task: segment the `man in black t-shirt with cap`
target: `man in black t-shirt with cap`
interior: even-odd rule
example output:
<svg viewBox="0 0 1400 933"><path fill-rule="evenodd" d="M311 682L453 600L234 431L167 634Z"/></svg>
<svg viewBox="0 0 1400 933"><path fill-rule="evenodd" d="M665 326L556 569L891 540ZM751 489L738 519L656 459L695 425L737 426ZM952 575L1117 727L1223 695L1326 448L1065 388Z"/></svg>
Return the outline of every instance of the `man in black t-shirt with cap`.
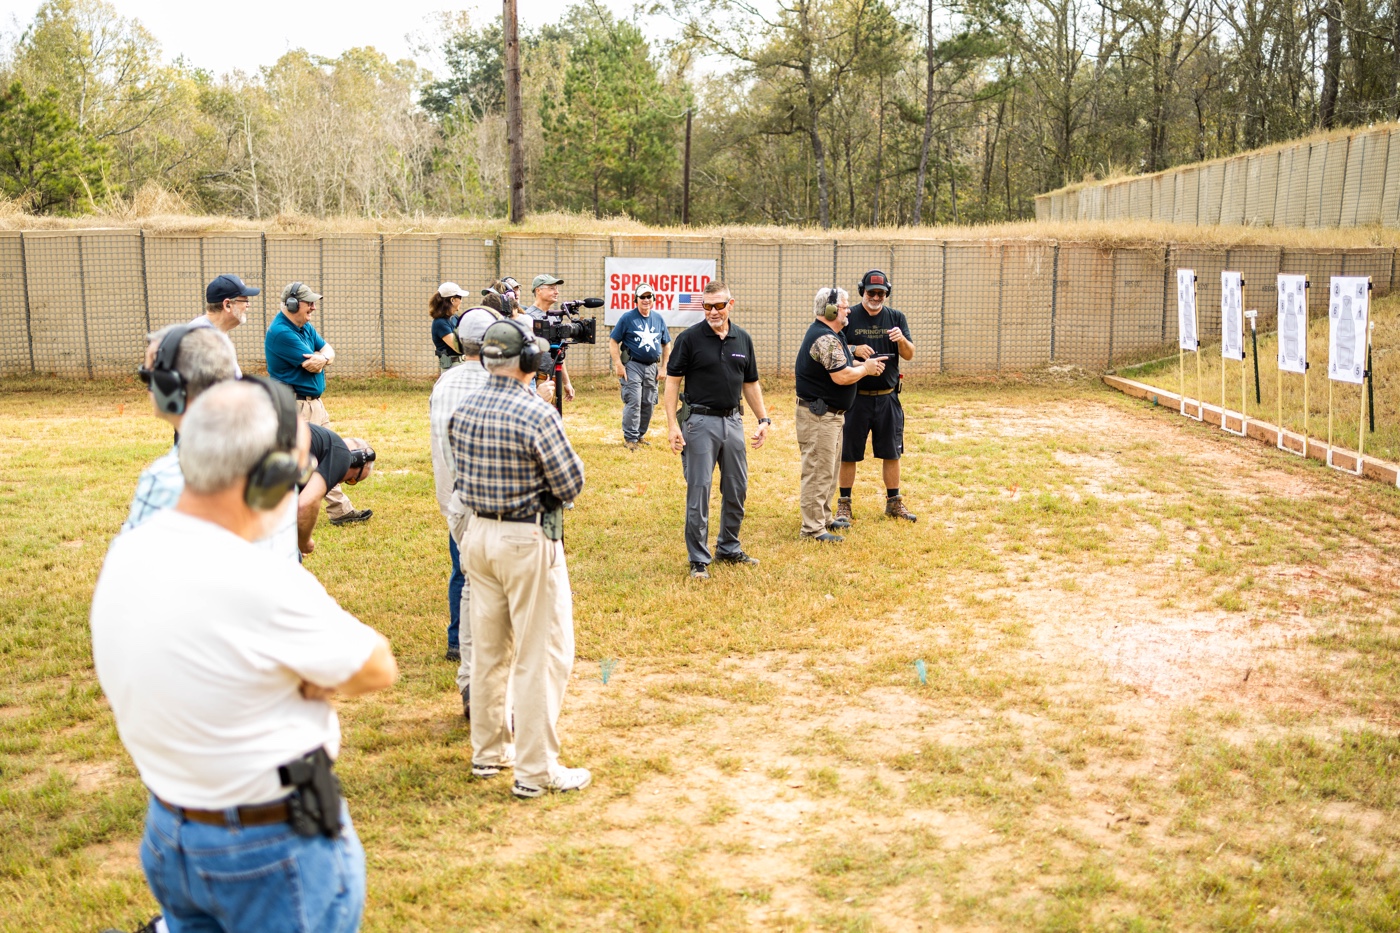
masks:
<svg viewBox="0 0 1400 933"><path fill-rule="evenodd" d="M359 438L341 438L337 433L321 426L307 423L311 433L310 452L318 464L306 485L298 490L298 547L303 556L310 554L315 546L311 536L319 518L321 502L326 493L342 484L355 485L372 474L376 454L367 442Z"/></svg>
<svg viewBox="0 0 1400 933"><path fill-rule="evenodd" d="M857 394L853 407L845 414L839 482L839 493L835 521L849 523L852 519L852 495L857 463L865 458L867 436L871 439L874 456L882 460L882 472L886 490L885 516L913 522L917 519L904 505L900 488L900 460L903 450L904 415L899 398L900 383L899 362L913 360L914 351L905 314L884 304L893 290L889 277L881 270L871 270L862 278L859 288L863 303L853 311L843 333L854 357L863 361L878 356L884 359L884 372L866 376L857 383Z"/></svg>

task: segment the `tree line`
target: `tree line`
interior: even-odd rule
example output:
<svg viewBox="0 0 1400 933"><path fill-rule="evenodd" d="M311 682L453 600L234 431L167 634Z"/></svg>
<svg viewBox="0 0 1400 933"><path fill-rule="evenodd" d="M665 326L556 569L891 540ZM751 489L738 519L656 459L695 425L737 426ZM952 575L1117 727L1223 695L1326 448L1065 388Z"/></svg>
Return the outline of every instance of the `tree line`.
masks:
<svg viewBox="0 0 1400 933"><path fill-rule="evenodd" d="M672 0L663 10L681 26L675 38L659 42L593 0L581 0L558 22L524 29L520 39L528 207L673 224L681 220L682 138L688 112L693 117L691 222L702 224L774 223L846 227L995 221L1030 217L1035 194L1090 176L1145 172L1242 151L1319 129L1400 118L1400 0ZM104 0L46 0L32 21L0 51L0 194L31 212L80 213L112 206L155 184L197 212L262 218L279 214L504 216L508 191L501 24L443 13L421 51L446 63L435 72L364 46L327 58L299 48L256 72L215 73L166 57L148 30Z"/></svg>

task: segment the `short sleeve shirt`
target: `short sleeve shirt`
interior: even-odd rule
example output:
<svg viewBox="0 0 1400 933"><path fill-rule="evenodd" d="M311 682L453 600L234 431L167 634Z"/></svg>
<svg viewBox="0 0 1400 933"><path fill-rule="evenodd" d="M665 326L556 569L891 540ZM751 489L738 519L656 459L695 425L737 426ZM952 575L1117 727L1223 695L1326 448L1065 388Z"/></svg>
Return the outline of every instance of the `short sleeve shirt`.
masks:
<svg viewBox="0 0 1400 933"><path fill-rule="evenodd" d="M303 681L327 688L342 683L364 666L378 642L375 633L342 609L311 574L296 563L277 558L215 524L169 509L113 541L94 591L91 613L94 664L122 740L146 784L158 798L188 808L220 809L275 800L288 794L277 776L277 766L322 745L335 758L341 736L335 708L329 702L305 700L298 689Z"/></svg>
<svg viewBox="0 0 1400 933"><path fill-rule="evenodd" d="M659 363L663 352L663 346L669 343L671 339L666 323L655 310L646 316L634 309L623 314L610 334L611 339L626 349L633 360L645 364Z"/></svg>
<svg viewBox="0 0 1400 933"><path fill-rule="evenodd" d="M349 449L340 436L334 432L315 424L308 424L311 434L310 452L317 458L318 464L315 471L323 477L328 491L343 481L351 463Z"/></svg>
<svg viewBox="0 0 1400 933"><path fill-rule="evenodd" d="M292 388L299 395L318 397L325 392L325 371L312 374L302 367L306 354L315 353L327 345L310 321L300 327L293 324L284 313L278 312L266 331L264 347L268 373L271 378Z"/></svg>
<svg viewBox="0 0 1400 933"><path fill-rule="evenodd" d="M742 388L745 383L757 382L759 378L753 343L748 333L731 321L727 335L722 340L707 321L701 321L678 335L667 365L667 376L684 377L686 398L690 404L719 409L738 407L742 398Z"/></svg>
<svg viewBox="0 0 1400 933"><path fill-rule="evenodd" d="M865 376L856 383L860 391L875 391L897 388L899 381L899 366L898 345L888 337L888 330L898 326L904 335L912 340L906 317L902 312L887 306L882 308L878 315L871 316L862 304L851 309L846 328L842 331L850 347L862 345L871 346L875 354L889 354L882 374Z"/></svg>
<svg viewBox="0 0 1400 933"><path fill-rule="evenodd" d="M456 316L433 319L431 333L435 352L439 355L449 354L454 355L460 355L445 342L444 338L454 333L457 320Z"/></svg>

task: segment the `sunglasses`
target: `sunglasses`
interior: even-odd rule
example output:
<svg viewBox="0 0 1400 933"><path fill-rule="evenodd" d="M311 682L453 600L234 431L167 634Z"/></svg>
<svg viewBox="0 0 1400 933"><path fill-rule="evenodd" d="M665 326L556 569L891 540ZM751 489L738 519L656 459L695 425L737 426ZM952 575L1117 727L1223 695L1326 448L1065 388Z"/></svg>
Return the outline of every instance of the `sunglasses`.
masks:
<svg viewBox="0 0 1400 933"><path fill-rule="evenodd" d="M732 303L732 298L718 303L702 302L702 307L707 311L715 311L722 310Z"/></svg>

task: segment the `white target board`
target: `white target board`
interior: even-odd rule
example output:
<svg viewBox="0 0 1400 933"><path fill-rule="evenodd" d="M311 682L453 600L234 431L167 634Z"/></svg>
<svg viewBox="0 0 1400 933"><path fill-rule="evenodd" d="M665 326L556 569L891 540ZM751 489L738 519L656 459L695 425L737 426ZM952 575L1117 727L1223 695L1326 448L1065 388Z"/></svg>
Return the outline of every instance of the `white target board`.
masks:
<svg viewBox="0 0 1400 933"><path fill-rule="evenodd" d="M1333 276L1329 293L1329 379L1356 384L1363 384L1366 366L1367 332L1369 309L1369 279L1365 277Z"/></svg>
<svg viewBox="0 0 1400 933"><path fill-rule="evenodd" d="M1307 283L1305 275L1279 274L1277 289L1278 313L1278 368L1283 371L1305 375L1307 364Z"/></svg>
<svg viewBox="0 0 1400 933"><path fill-rule="evenodd" d="M1196 331L1195 284L1195 274L1193 269L1177 269L1179 349L1194 351L1200 348Z"/></svg>
<svg viewBox="0 0 1400 933"><path fill-rule="evenodd" d="M1222 273L1221 310L1222 336L1221 353L1223 359L1240 361L1244 360L1243 339L1243 286L1241 273L1226 271Z"/></svg>

